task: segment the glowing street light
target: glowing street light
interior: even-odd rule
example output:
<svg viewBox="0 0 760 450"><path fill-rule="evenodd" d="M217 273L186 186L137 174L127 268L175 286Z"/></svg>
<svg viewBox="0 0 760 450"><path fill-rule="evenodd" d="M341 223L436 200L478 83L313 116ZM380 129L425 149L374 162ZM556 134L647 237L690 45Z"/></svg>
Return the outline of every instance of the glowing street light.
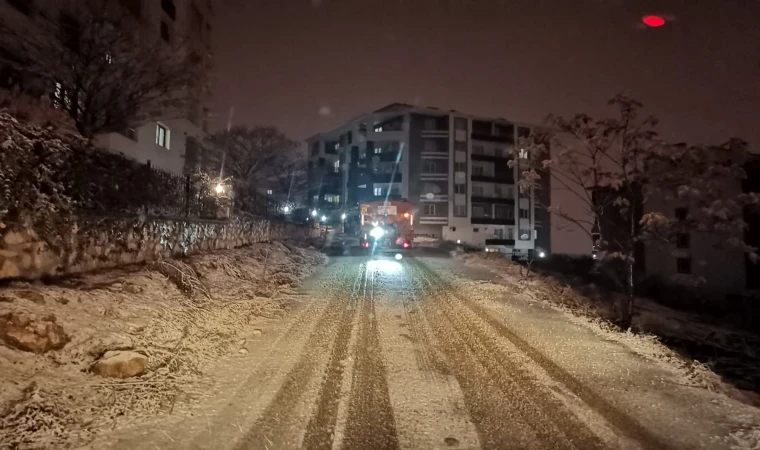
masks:
<svg viewBox="0 0 760 450"><path fill-rule="evenodd" d="M342 221L343 220L346 220L347 217L345 213L344 212L341 216Z"/></svg>
<svg viewBox="0 0 760 450"><path fill-rule="evenodd" d="M288 206L284 206L283 208L283 212L287 214L288 213L290 212L290 207Z"/></svg>
<svg viewBox="0 0 760 450"><path fill-rule="evenodd" d="M311 213L312 217L316 217L317 215L317 211L315 210L314 209Z"/></svg>
<svg viewBox="0 0 760 450"><path fill-rule="evenodd" d="M323 215L321 218L322 223L323 222L326 221L327 217L326 219L326 216Z"/></svg>
<svg viewBox="0 0 760 450"><path fill-rule="evenodd" d="M215 192L220 195L224 193L225 189L223 185L221 184L217 184L215 187Z"/></svg>

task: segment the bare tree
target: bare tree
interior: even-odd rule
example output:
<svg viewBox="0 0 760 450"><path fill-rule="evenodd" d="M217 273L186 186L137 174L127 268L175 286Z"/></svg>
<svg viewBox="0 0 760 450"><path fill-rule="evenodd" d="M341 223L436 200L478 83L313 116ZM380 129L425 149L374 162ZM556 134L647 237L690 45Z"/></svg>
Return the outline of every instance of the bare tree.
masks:
<svg viewBox="0 0 760 450"><path fill-rule="evenodd" d="M207 163L204 170L217 176L221 179L231 179L237 206L243 208L247 207L256 195L256 190L264 188L274 180L286 181L299 171L297 156L299 143L290 139L276 128L267 126L248 127L238 126L209 136L206 142Z"/></svg>
<svg viewBox="0 0 760 450"><path fill-rule="evenodd" d="M0 42L5 50L3 54L4 63L18 70L24 80L24 89L38 95L48 95L56 107L66 112L73 120L80 133L87 137L103 132L121 131L138 122L147 115L155 116L156 111L165 111L169 108L187 108L204 86L205 80L201 53L191 52L177 36L167 37L172 43L162 39L159 32L151 33L135 18L112 1L60 2L55 13L35 14L29 27L3 20L0 24Z"/></svg>
<svg viewBox="0 0 760 450"><path fill-rule="evenodd" d="M281 198L289 202L293 202L305 195L308 186L307 177L306 161L304 156L298 151L291 151L282 162L282 169L273 174L271 179L272 185Z"/></svg>
<svg viewBox="0 0 760 450"><path fill-rule="evenodd" d="M736 182L746 176L741 165L747 157L746 143L733 139L720 146L672 145L661 139L654 130L657 122L653 117L639 117L641 103L623 96L618 96L609 102L617 109L618 115L615 119L595 120L582 113L570 119L549 116L548 127L521 141L521 147L528 151L532 163L523 171L520 183L522 189L532 188L543 178L549 177L556 188L569 193L575 207L566 209L552 200L549 211L585 232L594 240L603 258L622 261L625 270L617 274L617 281L626 294L626 302L621 307L620 323L625 329L630 327L634 311L635 263L645 246L661 244L672 245L681 236L692 231L707 233L754 256L755 249L747 247L741 238L746 225L743 219L743 207L759 203L757 194L741 194ZM689 212L687 217L674 217L675 206Z"/></svg>

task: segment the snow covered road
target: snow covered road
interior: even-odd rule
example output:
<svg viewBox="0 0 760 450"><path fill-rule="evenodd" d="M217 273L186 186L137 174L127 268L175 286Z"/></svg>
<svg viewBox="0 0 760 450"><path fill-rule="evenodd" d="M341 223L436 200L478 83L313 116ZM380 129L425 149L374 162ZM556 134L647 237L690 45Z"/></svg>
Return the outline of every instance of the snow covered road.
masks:
<svg viewBox="0 0 760 450"><path fill-rule="evenodd" d="M173 417L117 432L91 444L90 448L307 449L472 449L735 448L729 433L760 423L757 410L717 394L679 384L679 373L571 321L561 312L517 298L489 281L490 277L444 257L373 258L337 257L304 285L300 303L288 317L262 323L246 353L227 362L200 392L194 404L178 409Z"/></svg>

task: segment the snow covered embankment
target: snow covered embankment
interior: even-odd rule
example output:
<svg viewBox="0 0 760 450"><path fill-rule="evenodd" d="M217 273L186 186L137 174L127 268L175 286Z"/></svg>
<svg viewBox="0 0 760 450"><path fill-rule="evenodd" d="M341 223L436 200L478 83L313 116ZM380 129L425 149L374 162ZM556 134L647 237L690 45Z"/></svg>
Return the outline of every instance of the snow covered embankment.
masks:
<svg viewBox="0 0 760 450"><path fill-rule="evenodd" d="M0 290L0 432L0 448L55 448L80 444L88 440L99 428L116 426L117 421L170 411L187 386L213 367L216 360L235 351L236 336L257 316L280 316L287 307L296 284L323 262L323 256L312 248L306 250L287 243L274 242L232 250L223 250L182 260L166 260L146 267L111 271L67 280L56 286L16 284Z"/></svg>
<svg viewBox="0 0 760 450"><path fill-rule="evenodd" d="M696 360L677 353L661 341L701 344L725 350L723 355L731 355L731 364L737 369L732 375L734 384L740 376L744 380L755 380L760 378L756 347L760 345L758 336L739 330L729 329L707 322L697 315L674 310L644 298L638 298L633 327L638 333L623 331L610 324L616 317L615 307L617 294L606 292L595 286L588 284L581 286L563 280L561 275L554 276L532 272L527 276L528 270L498 254L471 253L457 255L468 265L485 269L500 277L509 292L529 301L544 302L567 313L570 320L587 327L603 337L623 344L633 352L664 365L681 375L685 384L723 393L748 404L760 405L760 395L750 390L741 390L724 381L713 364L720 362L715 355ZM745 382L739 385L749 385Z"/></svg>

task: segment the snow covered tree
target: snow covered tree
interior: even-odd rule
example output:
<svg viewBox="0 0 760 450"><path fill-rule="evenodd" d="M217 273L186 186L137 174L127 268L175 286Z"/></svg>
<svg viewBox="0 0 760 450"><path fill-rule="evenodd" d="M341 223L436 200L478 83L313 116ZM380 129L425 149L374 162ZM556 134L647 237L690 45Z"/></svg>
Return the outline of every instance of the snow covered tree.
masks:
<svg viewBox="0 0 760 450"><path fill-rule="evenodd" d="M246 127L238 126L211 135L206 141L206 161L204 170L219 177L220 181L230 178L236 205L238 208L252 212L258 202L258 190L264 189L275 180L281 180L283 183L298 171L297 159L299 150L299 143L290 139L276 128L268 126Z"/></svg>
<svg viewBox="0 0 760 450"><path fill-rule="evenodd" d="M54 105L68 114L73 120L79 132L88 138L101 132L122 131L157 111L166 111L172 108L185 109L195 104L206 80L202 55L193 51L180 39L149 32L139 20L113 2L91 0L72 2L56 2L59 9L53 12L34 14L28 26L3 20L0 24L0 43L5 50L0 54L5 65L14 68L25 82L19 87L32 95L49 97Z"/></svg>
<svg viewBox="0 0 760 450"><path fill-rule="evenodd" d="M568 209L552 201L548 208L551 213L588 234L604 259L623 262L624 269L614 277L626 294L624 304L620 305L620 326L629 328L633 319L635 286L637 280L636 263L645 246L676 243L681 237L690 232L707 233L747 252L754 258L755 249L747 247L741 238L746 225L743 219L744 207L758 204L758 194L742 194L737 182L746 176L741 166L747 156L746 142L733 139L720 146L670 144L659 137L655 130L658 121L651 117L640 117L641 103L623 96L617 96L608 103L617 109L617 118L595 120L583 113L569 119L549 116L546 127L520 142L520 146L530 154L532 163L521 175L520 189L528 189L549 176L555 189L568 192L574 206ZM672 212L677 207L686 213L677 218Z"/></svg>

